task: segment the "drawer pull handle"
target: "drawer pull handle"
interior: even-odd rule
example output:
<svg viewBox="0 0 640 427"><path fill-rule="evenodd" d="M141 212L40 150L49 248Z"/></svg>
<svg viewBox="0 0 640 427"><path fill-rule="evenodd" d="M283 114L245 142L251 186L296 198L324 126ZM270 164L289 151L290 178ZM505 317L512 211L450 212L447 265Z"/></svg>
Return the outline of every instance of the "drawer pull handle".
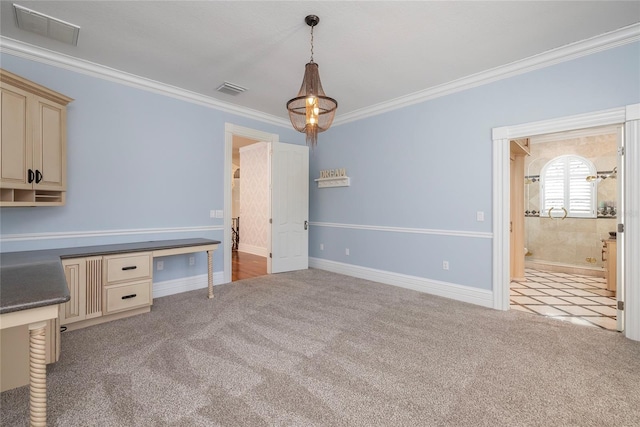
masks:
<svg viewBox="0 0 640 427"><path fill-rule="evenodd" d="M124 299L122 300L133 298L137 296L137 294L129 294L131 295L126 295L121 297L121 299Z"/></svg>
<svg viewBox="0 0 640 427"><path fill-rule="evenodd" d="M129 270L134 270L138 267L136 266L129 266L125 267L122 267L123 272L124 271Z"/></svg>

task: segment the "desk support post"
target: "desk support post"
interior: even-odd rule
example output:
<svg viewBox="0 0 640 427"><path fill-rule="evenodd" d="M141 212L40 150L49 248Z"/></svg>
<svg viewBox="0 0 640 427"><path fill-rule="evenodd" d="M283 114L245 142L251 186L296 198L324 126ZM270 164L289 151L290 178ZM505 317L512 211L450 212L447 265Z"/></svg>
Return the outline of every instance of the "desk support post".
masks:
<svg viewBox="0 0 640 427"><path fill-rule="evenodd" d="M45 350L46 352L45 335L46 322L38 322L29 325L29 356L30 396L30 426L46 426L47 410L46 369Z"/></svg>
<svg viewBox="0 0 640 427"><path fill-rule="evenodd" d="M211 250L207 251L208 261L208 298L210 299L214 297L213 290L213 252L214 251Z"/></svg>

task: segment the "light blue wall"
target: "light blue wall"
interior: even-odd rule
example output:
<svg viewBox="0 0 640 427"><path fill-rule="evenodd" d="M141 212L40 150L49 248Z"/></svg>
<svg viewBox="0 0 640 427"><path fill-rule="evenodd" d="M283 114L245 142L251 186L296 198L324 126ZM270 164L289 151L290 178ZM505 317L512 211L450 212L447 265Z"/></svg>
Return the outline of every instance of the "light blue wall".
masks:
<svg viewBox="0 0 640 427"><path fill-rule="evenodd" d="M318 145L310 156L310 220L314 222L396 227L478 233L475 237L406 233L311 226L309 256L483 289L491 288L491 233L492 171L491 128L606 109L640 102L640 43L634 43L362 120L335 127L320 135ZM222 225L222 219L209 219L209 209L223 209L224 122L279 134L281 141L303 143L302 135L294 131L100 79L4 54L0 56L1 67L75 98L68 111L68 200L63 208L0 208L0 232L4 235L18 234ZM174 238L201 237L222 240L222 230L206 233L145 234L92 238L11 242L1 244L4 251ZM204 256L198 256L195 267L189 267L186 255L165 259L165 271L155 272L154 282L206 273ZM318 190L314 181L320 169L345 167L352 180L351 187ZM214 271L223 270L222 250L216 252ZM485 211L485 222L476 222L476 211ZM442 259L450 261L450 271L442 270Z"/></svg>
<svg viewBox="0 0 640 427"><path fill-rule="evenodd" d="M383 114L335 127L320 135L317 149L310 155L310 214L312 222L415 228L480 233L472 237L447 236L311 226L309 256L484 289L491 289L492 241L481 234L492 231L492 128L602 110L640 102L640 43L633 43ZM319 176L319 169L345 168L351 179L351 187L318 189L313 179ZM476 222L476 211L485 212L485 222ZM449 260L450 271L442 270L442 260ZM345 248L350 248L350 256L345 255Z"/></svg>
<svg viewBox="0 0 640 427"><path fill-rule="evenodd" d="M75 99L68 107L67 175L67 201L64 207L0 208L0 231L3 236L28 233L61 233L95 231L220 226L220 230L207 232L136 234L83 238L10 241L2 243L2 252L125 242L199 237L223 240L222 219L209 219L209 210L223 209L224 177L224 127L226 122L280 135L281 141L304 143L302 135L290 129L267 124L155 93L2 53L0 60L1 67ZM206 273L206 256L198 254L194 267L188 267L188 256L169 257L165 261L165 270L155 273L154 282ZM214 271L223 271L223 252L221 247L214 256Z"/></svg>

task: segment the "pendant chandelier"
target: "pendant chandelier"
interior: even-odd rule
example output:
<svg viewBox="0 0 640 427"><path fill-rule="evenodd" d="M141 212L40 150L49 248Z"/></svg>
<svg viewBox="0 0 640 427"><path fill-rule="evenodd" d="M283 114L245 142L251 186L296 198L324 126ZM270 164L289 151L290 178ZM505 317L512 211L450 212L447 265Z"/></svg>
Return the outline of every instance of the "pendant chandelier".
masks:
<svg viewBox="0 0 640 427"><path fill-rule="evenodd" d="M292 125L297 131L306 133L306 143L313 148L317 143L317 137L318 133L329 129L333 121L337 107L337 100L326 96L322 88L317 64L313 60L313 29L319 22L319 18L315 15L310 15L305 18L305 22L311 27L311 57L310 62L305 65L305 71L303 81L297 96L287 102L287 107Z"/></svg>

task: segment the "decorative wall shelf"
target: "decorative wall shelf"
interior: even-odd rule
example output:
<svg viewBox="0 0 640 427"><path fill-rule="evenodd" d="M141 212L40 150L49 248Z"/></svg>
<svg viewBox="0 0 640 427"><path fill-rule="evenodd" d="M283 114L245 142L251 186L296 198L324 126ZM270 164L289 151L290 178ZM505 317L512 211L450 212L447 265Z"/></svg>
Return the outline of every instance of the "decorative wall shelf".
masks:
<svg viewBox="0 0 640 427"><path fill-rule="evenodd" d="M314 180L318 183L318 188L344 187L350 186L350 177L344 176L340 177L318 178Z"/></svg>

